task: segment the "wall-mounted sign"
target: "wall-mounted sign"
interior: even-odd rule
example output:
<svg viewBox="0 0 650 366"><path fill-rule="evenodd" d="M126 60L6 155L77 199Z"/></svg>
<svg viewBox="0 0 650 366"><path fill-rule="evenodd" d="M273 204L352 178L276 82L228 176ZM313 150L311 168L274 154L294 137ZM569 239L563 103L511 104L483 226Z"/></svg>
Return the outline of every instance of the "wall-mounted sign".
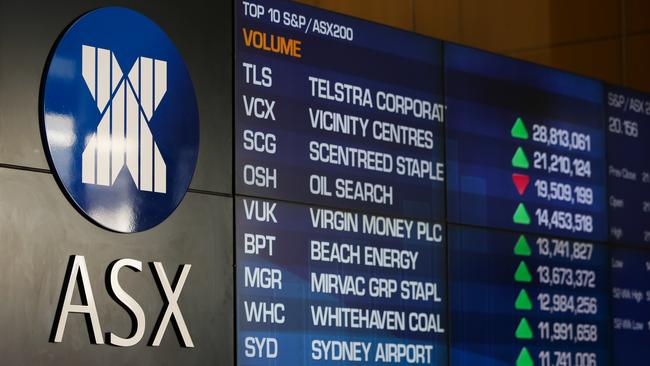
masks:
<svg viewBox="0 0 650 366"><path fill-rule="evenodd" d="M110 7L89 12L73 23L62 36L53 51L44 76L41 105L44 138L52 169L70 200L89 218L102 227L119 232L136 232L148 229L162 222L174 211L186 193L194 172L198 153L199 129L197 103L189 73L178 51L165 33L153 21L138 13L124 8Z"/></svg>

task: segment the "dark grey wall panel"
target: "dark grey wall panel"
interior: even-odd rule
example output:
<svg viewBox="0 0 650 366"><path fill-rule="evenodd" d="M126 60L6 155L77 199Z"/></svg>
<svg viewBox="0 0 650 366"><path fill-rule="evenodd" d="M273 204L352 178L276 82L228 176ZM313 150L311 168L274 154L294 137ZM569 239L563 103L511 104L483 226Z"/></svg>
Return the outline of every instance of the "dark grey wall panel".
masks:
<svg viewBox="0 0 650 366"><path fill-rule="evenodd" d="M197 169L191 187L195 189L227 193L231 193L231 121L232 117L231 104L231 48L232 26L231 13L232 5L231 1L209 1L193 0L183 1L182 5L173 0L106 1L70 0L66 1L0 0L0 163L48 169L39 131L38 100L42 72L49 52L58 36L71 21L85 12L101 6L120 5L129 7L142 13L157 22L169 35L176 45L186 62L193 80L197 96L201 121L201 143Z"/></svg>
<svg viewBox="0 0 650 366"><path fill-rule="evenodd" d="M4 330L0 345L1 365L233 365L233 307L232 198L190 192L172 216L156 228L137 234L117 234L96 227L79 214L66 199L50 174L0 168L0 311L0 327ZM48 342L69 257L74 254L85 255L103 332L111 331L126 337L131 329L129 315L108 296L104 282L107 266L118 258L131 258L143 261L143 271L139 273L126 269L120 271L120 280L126 291L138 301L145 311L147 323L144 340L132 348L121 348L105 345L91 345L82 315L70 315L62 343L56 344ZM180 264L191 263L192 267L179 303L196 347L192 349L181 348L171 325L167 330L160 347L146 346L163 303L150 269L145 263L151 261L162 261L171 282Z"/></svg>

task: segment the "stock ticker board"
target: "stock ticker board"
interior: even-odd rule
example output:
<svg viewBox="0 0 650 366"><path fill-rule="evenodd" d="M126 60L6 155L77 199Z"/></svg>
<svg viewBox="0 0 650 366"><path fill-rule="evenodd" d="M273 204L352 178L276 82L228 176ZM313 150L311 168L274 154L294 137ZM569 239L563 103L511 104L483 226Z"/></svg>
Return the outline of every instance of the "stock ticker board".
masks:
<svg viewBox="0 0 650 366"><path fill-rule="evenodd" d="M611 241L621 243L643 243L650 244L650 143L650 95L616 87L608 87L606 98L606 125L608 136L607 152L608 156L608 165L607 169L609 189L608 201L609 205L609 236Z"/></svg>
<svg viewBox="0 0 650 366"><path fill-rule="evenodd" d="M650 356L650 314L647 310L650 306L650 253L645 250L626 248L614 248L611 252L611 269L613 339L615 352L613 365L632 365L642 360L648 360Z"/></svg>
<svg viewBox="0 0 650 366"><path fill-rule="evenodd" d="M447 364L446 272L442 225L423 221L251 198L239 198L236 202L238 317L239 342L238 357L241 365L362 364L411 364L438 365ZM263 211L272 213L268 220L256 214Z"/></svg>
<svg viewBox="0 0 650 366"><path fill-rule="evenodd" d="M250 196L236 199L236 220L238 359L239 365L392 364L447 364L446 252L443 225L445 202L442 79L442 42L285 2L257 3L238 3L236 24L235 91L236 194Z"/></svg>
<svg viewBox="0 0 650 366"><path fill-rule="evenodd" d="M239 3L236 34L236 110L235 143L237 147L236 193L243 194L430 219L442 219L444 215L443 134L444 108L442 104L442 42L288 3L265 2L264 11ZM338 28L335 34L323 34L324 27ZM315 24L300 28L301 20Z"/></svg>
<svg viewBox="0 0 650 366"><path fill-rule="evenodd" d="M447 135L448 185L448 220L452 222L596 240L606 240L605 137L603 125L603 87L599 82L547 68L460 46L445 45L445 61L446 99L448 111Z"/></svg>
<svg viewBox="0 0 650 366"><path fill-rule="evenodd" d="M610 357L609 345L610 339L608 255L606 245L577 240L554 238L537 235L449 225L449 261L451 324L451 365L514 365L521 366L544 365L608 365Z"/></svg>
<svg viewBox="0 0 650 366"><path fill-rule="evenodd" d="M285 1L236 1L234 76L235 208L237 364L242 366L273 365L369 365L576 366L627 365L647 356L650 336L650 260L650 163L647 132L650 115L650 96L583 77Z"/></svg>

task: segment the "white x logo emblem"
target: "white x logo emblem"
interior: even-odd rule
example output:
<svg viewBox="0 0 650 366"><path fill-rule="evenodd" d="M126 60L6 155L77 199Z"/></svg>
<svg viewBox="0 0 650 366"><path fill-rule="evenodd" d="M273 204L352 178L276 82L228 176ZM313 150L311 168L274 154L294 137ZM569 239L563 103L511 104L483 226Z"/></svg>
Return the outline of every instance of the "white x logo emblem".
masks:
<svg viewBox="0 0 650 366"><path fill-rule="evenodd" d="M112 186L125 164L136 186L143 191L166 193L166 165L148 127L151 119L167 90L167 62L145 57L138 57L127 76L124 75L112 51L105 49L82 45L82 76L101 114L101 119L96 131L87 142L82 157L82 183Z"/></svg>

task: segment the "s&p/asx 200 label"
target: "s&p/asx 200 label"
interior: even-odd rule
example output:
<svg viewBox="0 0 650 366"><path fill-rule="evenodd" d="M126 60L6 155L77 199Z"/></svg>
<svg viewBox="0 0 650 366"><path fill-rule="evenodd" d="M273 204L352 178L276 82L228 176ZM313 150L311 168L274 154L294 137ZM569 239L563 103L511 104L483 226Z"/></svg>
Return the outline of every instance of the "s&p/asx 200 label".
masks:
<svg viewBox="0 0 650 366"><path fill-rule="evenodd" d="M643 244L650 244L650 145L648 141L650 137L650 95L619 87L609 87L606 94L608 167L609 236L611 241L620 243Z"/></svg>
<svg viewBox="0 0 650 366"><path fill-rule="evenodd" d="M437 223L250 198L236 198L237 320L238 337L237 358L239 366L278 365L447 365L446 274L444 226Z"/></svg>
<svg viewBox="0 0 650 366"><path fill-rule="evenodd" d="M443 128L445 109L442 103L441 42L412 34L283 1L237 1L235 29L235 99L236 193L242 194L437 220L444 216L444 152Z"/></svg>
<svg viewBox="0 0 650 366"><path fill-rule="evenodd" d="M448 108L447 137L448 183L448 220L454 222L602 241L606 240L605 141L603 125L602 84L594 80L464 47L445 44L446 101Z"/></svg>

